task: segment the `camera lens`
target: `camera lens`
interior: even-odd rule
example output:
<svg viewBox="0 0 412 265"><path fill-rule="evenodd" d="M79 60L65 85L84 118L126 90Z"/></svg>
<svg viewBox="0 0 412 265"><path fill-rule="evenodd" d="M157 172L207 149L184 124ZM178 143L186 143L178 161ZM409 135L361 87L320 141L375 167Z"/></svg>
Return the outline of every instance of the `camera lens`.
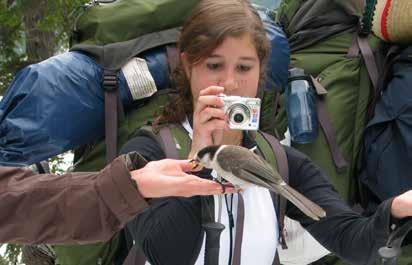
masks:
<svg viewBox="0 0 412 265"><path fill-rule="evenodd" d="M229 125L231 124L237 128L242 128L246 122L250 119L250 112L247 106L242 103L236 103L231 106L228 110L229 121Z"/></svg>
<svg viewBox="0 0 412 265"><path fill-rule="evenodd" d="M234 121L237 123L242 123L244 119L244 116L240 113L236 113L234 116Z"/></svg>

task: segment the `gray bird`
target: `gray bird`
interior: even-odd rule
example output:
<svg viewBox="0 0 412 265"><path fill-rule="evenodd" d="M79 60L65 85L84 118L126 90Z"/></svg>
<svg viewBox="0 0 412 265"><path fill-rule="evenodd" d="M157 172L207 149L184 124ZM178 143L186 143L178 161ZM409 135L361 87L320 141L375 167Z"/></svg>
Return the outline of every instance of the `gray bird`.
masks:
<svg viewBox="0 0 412 265"><path fill-rule="evenodd" d="M250 150L241 146L229 145L219 145L217 146L208 146L198 151L192 161L206 168L213 169L223 178L233 184L236 189L244 189L253 184L259 186L266 188L281 195L291 202L304 213L312 219L317 220L327 215L322 208L288 185L271 165Z"/></svg>

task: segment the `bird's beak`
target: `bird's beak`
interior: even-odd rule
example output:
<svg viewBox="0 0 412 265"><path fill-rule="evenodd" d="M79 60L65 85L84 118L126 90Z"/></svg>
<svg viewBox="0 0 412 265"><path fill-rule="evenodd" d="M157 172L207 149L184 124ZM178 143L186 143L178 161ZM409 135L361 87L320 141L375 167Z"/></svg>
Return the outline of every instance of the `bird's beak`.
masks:
<svg viewBox="0 0 412 265"><path fill-rule="evenodd" d="M199 160L194 158L195 159L192 159L188 162L192 164L192 170L194 170L200 166Z"/></svg>

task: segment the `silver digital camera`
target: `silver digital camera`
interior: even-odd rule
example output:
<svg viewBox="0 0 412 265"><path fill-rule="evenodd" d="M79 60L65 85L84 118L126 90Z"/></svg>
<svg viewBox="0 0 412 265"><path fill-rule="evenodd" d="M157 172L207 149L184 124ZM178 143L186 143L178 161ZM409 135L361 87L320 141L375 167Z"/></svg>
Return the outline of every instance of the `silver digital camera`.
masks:
<svg viewBox="0 0 412 265"><path fill-rule="evenodd" d="M246 97L234 96L219 95L224 102L224 110L228 118L229 128L233 129L244 130L259 130L259 124L261 101L259 98L250 98Z"/></svg>

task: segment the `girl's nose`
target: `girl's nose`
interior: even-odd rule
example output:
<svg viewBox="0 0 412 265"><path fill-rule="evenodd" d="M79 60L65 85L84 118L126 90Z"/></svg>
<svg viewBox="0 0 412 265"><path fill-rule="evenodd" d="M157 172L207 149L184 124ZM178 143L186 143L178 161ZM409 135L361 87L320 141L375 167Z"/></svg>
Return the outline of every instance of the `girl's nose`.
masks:
<svg viewBox="0 0 412 265"><path fill-rule="evenodd" d="M238 83L236 78L234 74L232 73L227 73L220 81L218 85L224 87L225 90L223 91L227 94L230 94L230 92L235 90L238 89Z"/></svg>

